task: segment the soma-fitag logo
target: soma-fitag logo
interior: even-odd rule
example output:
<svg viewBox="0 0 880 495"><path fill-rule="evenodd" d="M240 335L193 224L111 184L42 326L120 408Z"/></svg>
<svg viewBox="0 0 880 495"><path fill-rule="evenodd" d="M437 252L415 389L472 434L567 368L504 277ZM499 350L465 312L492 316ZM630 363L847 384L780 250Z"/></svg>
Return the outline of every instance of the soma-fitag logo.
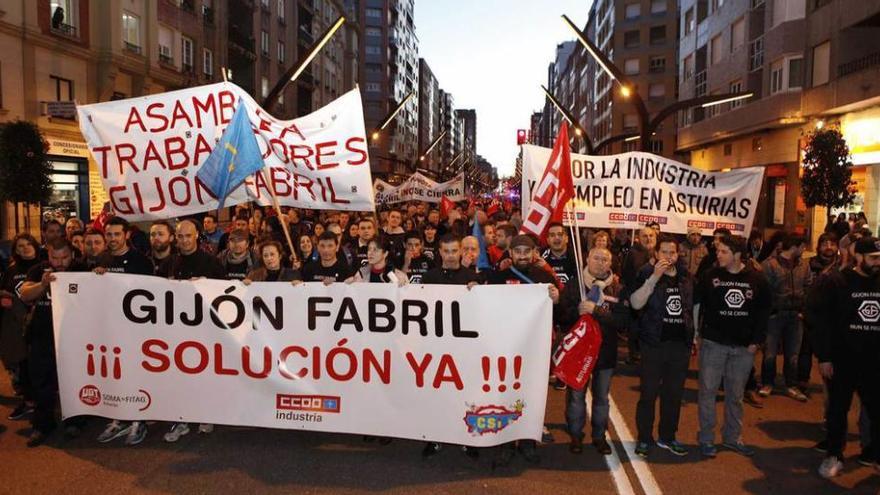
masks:
<svg viewBox="0 0 880 495"><path fill-rule="evenodd" d="M880 302L873 300L865 300L860 305L858 311L859 316L864 322L875 323L880 319Z"/></svg>
<svg viewBox="0 0 880 495"><path fill-rule="evenodd" d="M675 294L668 297L666 303L666 309L668 314L672 316L680 316L682 312L682 308L681 295Z"/></svg>
<svg viewBox="0 0 880 495"><path fill-rule="evenodd" d="M745 296L742 291L742 290L734 288L728 290L724 297L725 301L729 308L737 309L741 308L744 304L746 300Z"/></svg>

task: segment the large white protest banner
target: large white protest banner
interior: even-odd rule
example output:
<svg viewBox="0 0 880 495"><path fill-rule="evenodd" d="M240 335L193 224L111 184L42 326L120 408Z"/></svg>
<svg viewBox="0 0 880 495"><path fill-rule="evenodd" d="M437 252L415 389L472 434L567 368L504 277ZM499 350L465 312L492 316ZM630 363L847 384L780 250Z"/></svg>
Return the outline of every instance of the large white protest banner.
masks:
<svg viewBox="0 0 880 495"><path fill-rule="evenodd" d="M616 155L598 156L571 154L571 166L575 193L574 202L580 225L599 228L639 228L652 221L659 223L662 231L672 233L686 233L689 227L698 227L708 236L717 228L727 228L735 234L748 236L754 219L763 178L763 168L759 167L719 172L708 172L659 156L642 152L630 152ZM522 211L528 211L534 187L542 176L552 150L531 145L523 145Z"/></svg>
<svg viewBox="0 0 880 495"><path fill-rule="evenodd" d="M289 121L279 120L268 114L242 88L230 83L219 83L152 95L77 107L81 130L96 161L111 204L116 214L134 222L166 218L217 209L218 203L211 191L195 176L199 166L206 160L232 116L239 98L244 102L268 172L249 178L226 199L226 206L254 200L263 205L271 204L270 186L282 205L320 209L365 211L374 209L371 178L360 95L356 88L311 114Z"/></svg>
<svg viewBox="0 0 880 495"><path fill-rule="evenodd" d="M62 416L93 415L124 420L163 420L366 434L487 447L520 438L539 439L543 426L549 365L552 306L545 285L491 286L398 286L391 284L322 284L254 283L250 285L220 280L172 281L155 277L121 274L59 273L51 288Z"/></svg>
<svg viewBox="0 0 880 495"><path fill-rule="evenodd" d="M376 204L389 204L415 200L435 203L439 203L444 196L451 201L461 201L466 199L464 174L460 174L448 181L439 183L417 172L408 177L401 185L394 186L380 179L376 178L373 185Z"/></svg>

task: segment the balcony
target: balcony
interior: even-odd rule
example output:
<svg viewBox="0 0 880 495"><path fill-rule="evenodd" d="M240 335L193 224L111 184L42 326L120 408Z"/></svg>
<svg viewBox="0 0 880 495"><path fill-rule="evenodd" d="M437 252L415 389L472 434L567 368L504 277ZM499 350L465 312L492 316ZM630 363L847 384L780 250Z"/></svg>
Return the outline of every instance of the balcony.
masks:
<svg viewBox="0 0 880 495"><path fill-rule="evenodd" d="M181 10L191 13L195 13L195 4L194 0L182 0L179 5Z"/></svg>
<svg viewBox="0 0 880 495"><path fill-rule="evenodd" d="M77 27L67 24L63 23L59 23L51 26L51 32L54 34L69 38L78 39L78 31Z"/></svg>
<svg viewBox="0 0 880 495"><path fill-rule="evenodd" d="M174 60L172 56L167 54L161 53L159 55L159 60L160 64L171 66L175 65L174 64Z"/></svg>
<svg viewBox="0 0 880 495"><path fill-rule="evenodd" d="M299 40L307 46L313 45L314 41L314 37L312 34L310 26L300 25L298 31L298 36Z"/></svg>
<svg viewBox="0 0 880 495"><path fill-rule="evenodd" d="M203 6L202 18L204 26L209 27L214 27L214 11L212 7Z"/></svg>
<svg viewBox="0 0 880 495"><path fill-rule="evenodd" d="M131 53L135 54L140 55L142 54L142 50L141 46L131 43L127 41L124 41L124 50Z"/></svg>
<svg viewBox="0 0 880 495"><path fill-rule="evenodd" d="M837 76L839 78L876 66L880 65L880 51L878 51L864 56L846 63L838 65L837 70Z"/></svg>

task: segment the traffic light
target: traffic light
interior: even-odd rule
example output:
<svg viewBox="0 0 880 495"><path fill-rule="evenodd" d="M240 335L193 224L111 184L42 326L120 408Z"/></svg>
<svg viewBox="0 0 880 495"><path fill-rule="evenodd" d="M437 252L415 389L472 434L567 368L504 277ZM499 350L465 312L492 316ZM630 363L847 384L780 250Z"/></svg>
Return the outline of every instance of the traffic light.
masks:
<svg viewBox="0 0 880 495"><path fill-rule="evenodd" d="M526 143L527 141L527 134L526 130L522 129L518 129L520 130L517 130L517 145L522 145Z"/></svg>

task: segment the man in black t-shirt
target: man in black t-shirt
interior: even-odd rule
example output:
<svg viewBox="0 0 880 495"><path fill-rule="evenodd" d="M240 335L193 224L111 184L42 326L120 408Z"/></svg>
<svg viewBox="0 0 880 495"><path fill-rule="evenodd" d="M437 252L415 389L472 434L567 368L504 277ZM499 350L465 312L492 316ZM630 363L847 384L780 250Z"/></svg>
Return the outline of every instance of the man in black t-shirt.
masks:
<svg viewBox="0 0 880 495"><path fill-rule="evenodd" d="M130 234L128 222L120 217L112 217L105 226L105 238L108 249L97 259L97 265L94 271L100 275L108 272L147 275L153 275L154 271L153 263L143 254L131 248L128 243ZM99 443L106 443L118 438L125 437L125 445L137 445L143 441L147 433L146 423L138 421L129 423L113 420L98 437Z"/></svg>
<svg viewBox="0 0 880 495"><path fill-rule="evenodd" d="M662 234L656 244L655 265L643 267L637 277L636 284L637 288L630 297L631 307L639 312L638 334L642 356L640 371L640 396L636 413L638 432L638 442L635 453L643 457L647 457L653 435L656 403L658 396L661 402L658 446L680 456L688 455L687 449L676 440L680 411L693 340L693 278L679 258L678 243L674 237Z"/></svg>
<svg viewBox="0 0 880 495"><path fill-rule="evenodd" d="M360 220L358 224L358 239L352 242L352 245L348 247L352 254L353 258L352 269L356 270L368 264L367 257L367 253L369 241L373 240L376 236L376 225L374 220L368 216Z"/></svg>
<svg viewBox="0 0 880 495"><path fill-rule="evenodd" d="M215 257L204 251L198 249L198 227L194 220L186 219L180 221L177 226L175 237L177 248L177 253L173 254L164 260L157 271L158 276L179 280L186 280L203 277L217 279L224 279L225 275L223 268Z"/></svg>
<svg viewBox="0 0 880 495"><path fill-rule="evenodd" d="M50 283L55 280L54 272L75 271L84 271L86 267L75 262L73 247L67 240L59 237L52 240L47 246L48 261L36 265L28 272L27 279L20 288L20 298L23 302L35 304L27 336L30 382L34 398L34 410L32 418L33 430L27 443L30 448L43 444L56 425L55 418L55 407L58 389L50 287ZM78 435L80 421L67 421L66 433L72 436Z"/></svg>
<svg viewBox="0 0 880 495"><path fill-rule="evenodd" d="M418 232L412 231L406 234L406 253L402 270L406 273L409 278L409 283L418 284L422 283L423 276L436 265L433 261L425 256L422 250L422 240Z"/></svg>
<svg viewBox="0 0 880 495"><path fill-rule="evenodd" d="M546 271L535 264L536 250L536 244L532 237L525 235L517 235L511 240L509 251L513 264L505 270L490 272L488 280L489 285L504 284L531 284L536 283L549 284L549 295L554 305L559 302L560 293L555 283L555 278ZM519 451L528 462L538 463L540 459L536 451L536 445L534 440L520 440L519 445ZM496 466L506 466L512 459L515 449L515 442L511 442L501 446L499 456L495 463ZM547 328L548 333L553 329Z"/></svg>
<svg viewBox="0 0 880 495"><path fill-rule="evenodd" d="M149 232L150 252L149 256L154 266L154 274L157 274L164 261L168 259L175 253L174 242L174 231L171 225L167 222L163 220L154 222L151 226Z"/></svg>
<svg viewBox="0 0 880 495"><path fill-rule="evenodd" d="M317 243L317 248L320 259L307 263L302 269L303 281L308 282L313 282L317 281L322 282L328 285L334 282L344 281L354 274L350 266L346 263L344 258L339 257L338 243L339 239L337 235L330 231L326 231L319 236Z"/></svg>
<svg viewBox="0 0 880 495"><path fill-rule="evenodd" d="M809 291L805 309L821 374L829 383L827 414L827 455L819 469L819 474L826 478L837 476L843 468L843 452L846 441L847 417L851 405L853 393L858 393L869 418L871 439L858 460L873 463L879 470L880 448L880 369L877 364L880 360L880 239L873 237L863 237L854 244L854 265L841 271L832 270L820 277L815 287Z"/></svg>
<svg viewBox="0 0 880 495"><path fill-rule="evenodd" d="M423 250L423 255L436 264L440 265L440 257L438 253L439 247L437 227L430 223L426 223L423 228L422 232L423 236L422 240Z"/></svg>
<svg viewBox="0 0 880 495"><path fill-rule="evenodd" d="M695 290L694 305L695 321L700 322L697 342L699 347L699 393L698 397L700 429L698 436L701 452L706 457L715 457L717 451L714 442L716 419L716 395L723 380L725 393L725 423L722 430L722 446L742 455L751 456L755 452L742 442L742 403L744 391L758 346L764 342L771 305L770 288L765 276L744 263L747 250L746 240L741 237L726 235L717 241L716 252L718 266L707 271Z"/></svg>
<svg viewBox="0 0 880 495"><path fill-rule="evenodd" d="M548 248L542 252L542 258L550 265L563 287L570 281L577 278L577 270L573 253L569 248L569 237L563 224L558 222L554 222L549 225L547 233L547 238Z"/></svg>
<svg viewBox="0 0 880 495"><path fill-rule="evenodd" d="M239 229L229 233L227 249L219 253L218 259L225 272L225 279L230 280L244 280L251 271L258 267L258 263L250 247L248 231Z"/></svg>

